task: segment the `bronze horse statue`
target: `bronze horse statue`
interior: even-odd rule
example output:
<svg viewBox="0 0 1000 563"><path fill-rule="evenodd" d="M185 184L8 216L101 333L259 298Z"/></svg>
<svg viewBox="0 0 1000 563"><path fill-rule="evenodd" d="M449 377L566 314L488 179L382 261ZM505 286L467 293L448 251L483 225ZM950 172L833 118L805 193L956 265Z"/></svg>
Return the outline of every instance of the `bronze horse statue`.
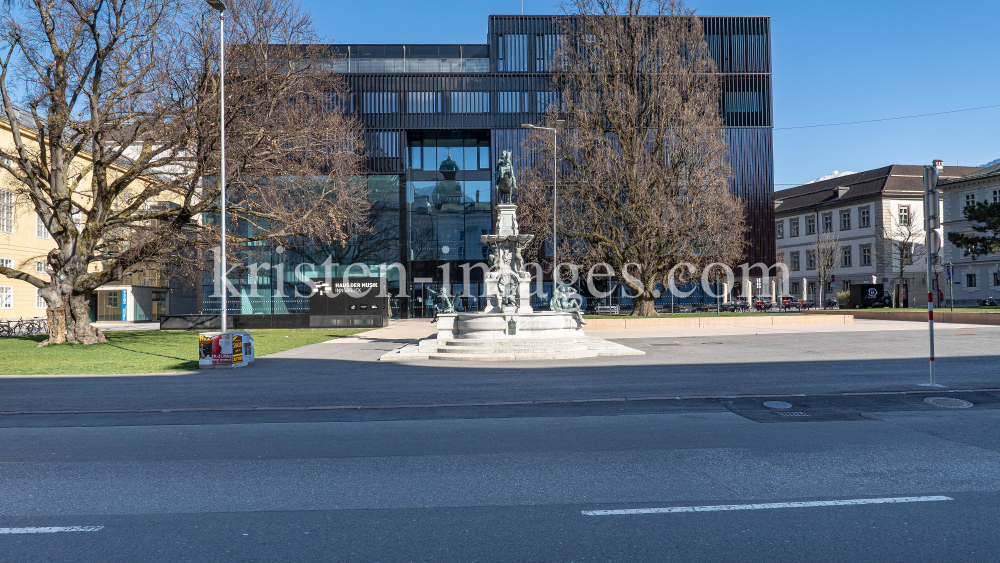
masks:
<svg viewBox="0 0 1000 563"><path fill-rule="evenodd" d="M496 186L499 193L499 203L512 204L514 193L517 188L511 160L511 151L504 150L498 162L496 170Z"/></svg>

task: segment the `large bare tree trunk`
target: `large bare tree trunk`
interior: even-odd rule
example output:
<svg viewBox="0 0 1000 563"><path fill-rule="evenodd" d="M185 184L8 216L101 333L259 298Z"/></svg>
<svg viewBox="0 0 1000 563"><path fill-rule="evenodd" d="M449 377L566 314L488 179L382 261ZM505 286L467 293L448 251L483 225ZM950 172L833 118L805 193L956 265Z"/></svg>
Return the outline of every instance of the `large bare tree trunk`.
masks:
<svg viewBox="0 0 1000 563"><path fill-rule="evenodd" d="M11 126L12 146L0 146L0 166L21 205L38 216L58 247L47 255L48 276L0 266L0 275L32 284L49 305L50 343L103 343L103 333L89 324L87 295L106 283L126 283L131 275L147 269L199 271L205 263L188 249L216 246L221 225L208 219L219 210L220 76L216 12L203 2L71 0L17 2L19 8L0 11L0 108ZM247 238L231 232L232 245L267 240L287 244L302 240L338 245L367 230L368 190L357 178L364 156L361 124L353 110L346 82L323 68L331 53L318 43L309 15L294 2L242 0L228 3L226 73L227 188L229 221L249 224ZM23 93L19 109L12 98L19 89Z"/></svg>

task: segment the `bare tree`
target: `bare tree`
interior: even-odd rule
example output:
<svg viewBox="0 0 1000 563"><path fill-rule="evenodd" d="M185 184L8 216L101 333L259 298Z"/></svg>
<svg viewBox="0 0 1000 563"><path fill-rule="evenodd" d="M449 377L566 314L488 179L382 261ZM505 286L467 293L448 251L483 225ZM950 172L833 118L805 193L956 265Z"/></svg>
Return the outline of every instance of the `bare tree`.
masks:
<svg viewBox="0 0 1000 563"><path fill-rule="evenodd" d="M826 286L831 280L833 273L840 264L842 257L842 250L839 239L834 233L817 233L816 240L808 251L812 254L819 282L818 295L818 306L825 308L824 295Z"/></svg>
<svg viewBox="0 0 1000 563"><path fill-rule="evenodd" d="M559 255L581 264L608 263L629 289L636 305L632 315L655 315L654 294L656 283L681 261L703 266L712 262L733 263L743 255L744 212L741 203L728 192L728 150L721 131L719 78L698 18L678 0L574 0L564 7L568 15L563 20L563 47L554 57L554 100L544 120L551 127L560 116L567 120L567 130L559 135L560 178L558 219ZM529 138L525 146L537 163L523 179L518 201L526 210L523 225L534 229L540 242L551 229L552 135L545 131Z"/></svg>
<svg viewBox="0 0 1000 563"><path fill-rule="evenodd" d="M917 264L923 264L926 256L925 239L925 233L923 229L923 222L918 213L911 213L904 217L898 217L890 214L888 221L881 222L876 228L875 252L878 263L890 269L896 275L893 280L894 285L898 282L901 288L907 269ZM893 307L902 307L901 291L893 291Z"/></svg>
<svg viewBox="0 0 1000 563"><path fill-rule="evenodd" d="M7 12L0 17L0 95L14 135L14 151L0 150L0 166L13 176L19 200L43 220L57 247L46 256L51 274L49 281L15 269L0 267L0 274L36 285L48 305L49 342L103 342L104 336L88 322L88 296L94 289L153 264L163 267L202 267L201 253L183 250L211 247L218 240L219 160L219 56L216 18L207 5L169 0L6 0ZM292 3L269 0L232 1L228 12L226 89L227 179L234 242L303 237L342 241L363 218L368 205L364 185L346 179L360 169L362 142L358 120L350 114L347 88L313 61L321 61L309 16ZM25 77L28 121L21 119L12 99L14 76Z"/></svg>

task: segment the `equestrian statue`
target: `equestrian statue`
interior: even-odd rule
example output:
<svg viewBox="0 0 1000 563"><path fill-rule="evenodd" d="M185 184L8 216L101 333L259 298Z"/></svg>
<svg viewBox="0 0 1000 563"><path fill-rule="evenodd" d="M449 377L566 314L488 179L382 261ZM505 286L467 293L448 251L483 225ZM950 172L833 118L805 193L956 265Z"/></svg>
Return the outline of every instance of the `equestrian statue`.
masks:
<svg viewBox="0 0 1000 563"><path fill-rule="evenodd" d="M511 151L504 150L498 162L496 170L496 186L499 193L499 203L513 204L514 193L517 188L511 160Z"/></svg>

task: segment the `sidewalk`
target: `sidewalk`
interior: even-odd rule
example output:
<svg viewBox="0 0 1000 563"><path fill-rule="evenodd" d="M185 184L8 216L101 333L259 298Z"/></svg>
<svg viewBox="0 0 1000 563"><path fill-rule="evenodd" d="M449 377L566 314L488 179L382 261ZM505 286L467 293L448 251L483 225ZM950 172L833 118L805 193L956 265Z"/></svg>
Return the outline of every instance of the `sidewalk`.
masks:
<svg viewBox="0 0 1000 563"><path fill-rule="evenodd" d="M585 334L607 339L630 339L676 337L720 336L728 335L789 334L841 333L895 331L927 331L926 324L896 321L857 320L850 324L828 324L806 325L697 327L680 327L637 329L610 329L592 330L584 327ZM395 321L386 327L327 342L345 345L374 342L403 344L433 337L437 334L436 324L427 319L408 319ZM960 324L935 323L939 330L949 330L964 326Z"/></svg>
<svg viewBox="0 0 1000 563"><path fill-rule="evenodd" d="M760 335L783 335L834 333L878 332L889 331L927 331L926 323L856 319L853 323L845 324L746 326L695 327L682 327L639 329L585 330L586 333L606 339L628 339L645 338L719 336ZM949 330L966 325L956 324L934 323L937 330Z"/></svg>
<svg viewBox="0 0 1000 563"><path fill-rule="evenodd" d="M104 321L91 323L94 327L106 332L111 331L151 330L159 330L160 327L159 322L152 321L148 322L133 322L111 321Z"/></svg>

